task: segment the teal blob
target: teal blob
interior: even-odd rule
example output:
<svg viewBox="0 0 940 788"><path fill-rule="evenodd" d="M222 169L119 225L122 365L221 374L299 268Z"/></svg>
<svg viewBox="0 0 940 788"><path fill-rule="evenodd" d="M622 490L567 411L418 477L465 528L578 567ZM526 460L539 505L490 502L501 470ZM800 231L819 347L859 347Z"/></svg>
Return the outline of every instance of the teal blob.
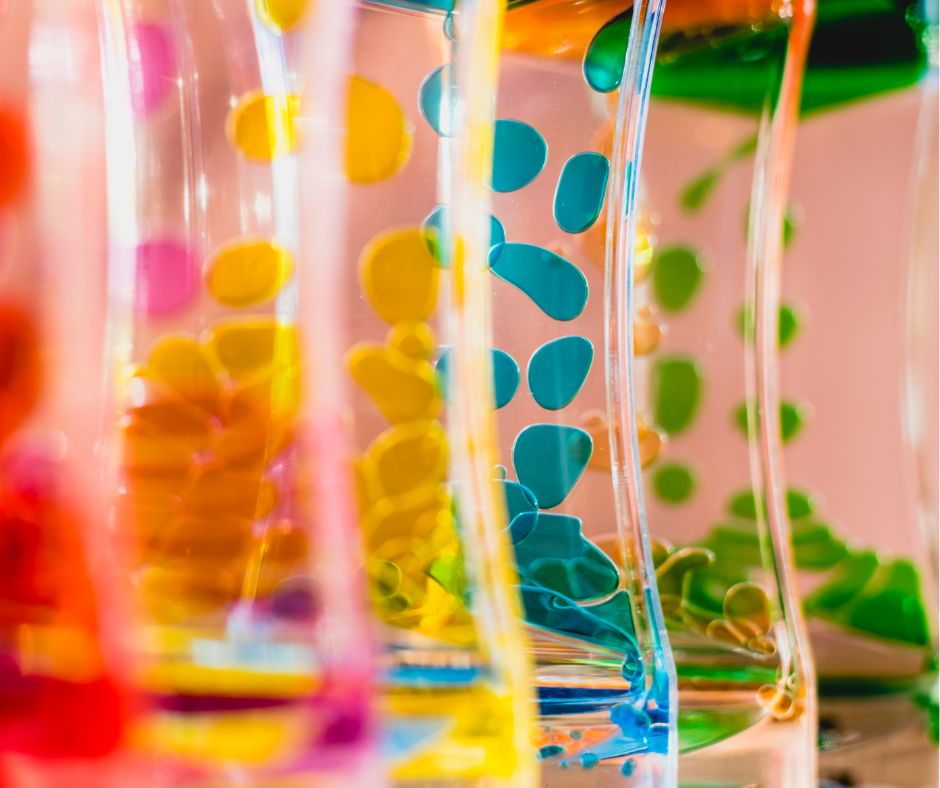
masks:
<svg viewBox="0 0 940 788"><path fill-rule="evenodd" d="M515 191L524 187L533 181L540 173L546 164L548 149L544 139L536 129L525 123L516 120L500 119L495 122L492 177L491 182L486 185L494 191L502 193Z"/></svg>
<svg viewBox="0 0 940 788"><path fill-rule="evenodd" d="M560 175L555 194L553 208L554 218L559 228L568 233L582 233L591 227L599 217L606 191L609 173L609 160L601 154L593 152L575 154L566 162Z"/></svg>
<svg viewBox="0 0 940 788"><path fill-rule="evenodd" d="M511 356L503 351L496 349L491 349L492 357L495 405L498 410L510 402L518 389L521 377L519 366Z"/></svg>
<svg viewBox="0 0 940 788"><path fill-rule="evenodd" d="M564 753L564 748L558 745L548 745L540 748L539 751L539 755L540 759L550 758L558 755Z"/></svg>
<svg viewBox="0 0 940 788"><path fill-rule="evenodd" d="M632 601L629 594L626 590L618 590L614 595L602 602L587 606L584 609L613 624L635 638L635 631Z"/></svg>
<svg viewBox="0 0 940 788"><path fill-rule="evenodd" d="M513 518L509 527L509 531L510 541L514 544L521 541L531 533L535 526L539 512L524 511Z"/></svg>
<svg viewBox="0 0 940 788"><path fill-rule="evenodd" d="M588 612L592 608L582 608L575 602L562 595L542 588L522 585L519 590L527 620L534 625L616 650L635 658L639 657L635 638L627 632L598 616Z"/></svg>
<svg viewBox="0 0 940 788"><path fill-rule="evenodd" d="M625 66L626 54L633 14L633 6L614 17L602 26L589 44L585 52L582 68L584 77L589 86L597 92L606 93L612 92L620 86Z"/></svg>
<svg viewBox="0 0 940 788"><path fill-rule="evenodd" d="M451 136L453 114L457 99L456 95L455 72L453 63L447 63L431 72L426 76L419 87L418 98L418 105L420 113L437 134L446 137ZM445 95L449 97L447 101L443 100Z"/></svg>
<svg viewBox="0 0 940 788"><path fill-rule="evenodd" d="M449 206L441 204L435 207L433 211L424 219L420 227L425 239L427 246L442 267L449 267L446 260L442 259L442 241L449 229ZM491 215L489 247L491 256L495 260L499 255L501 249L506 239L504 227L496 217Z"/></svg>
<svg viewBox="0 0 940 788"><path fill-rule="evenodd" d="M587 281L580 269L559 255L535 245L519 243L506 243L490 250L488 261L491 271L498 277L520 289L550 317L560 321L571 320L581 314L589 298Z"/></svg>
<svg viewBox="0 0 940 788"><path fill-rule="evenodd" d="M491 349L493 384L496 408L500 408L507 404L513 397L518 389L521 378L519 366L511 356L498 349ZM443 398L448 400L448 367L451 348L445 347L435 363L439 389Z"/></svg>
<svg viewBox="0 0 940 788"><path fill-rule="evenodd" d="M654 364L652 379L656 423L669 434L676 434L686 429L691 423L696 413L701 394L703 376L700 367L694 359L683 356L668 356L660 359Z"/></svg>
<svg viewBox="0 0 940 788"><path fill-rule="evenodd" d="M549 342L537 349L530 360L527 371L527 381L530 392L540 407L550 410L558 410L570 404L582 388L592 364L594 352L592 343L584 337L575 335L560 338Z"/></svg>
<svg viewBox="0 0 940 788"><path fill-rule="evenodd" d="M520 514L537 512L538 504L533 493L522 485L504 478L493 481L504 497L508 515L507 520L511 525Z"/></svg>
<svg viewBox="0 0 940 788"><path fill-rule="evenodd" d="M582 474L592 454L593 444L591 436L583 430L571 426L554 424L534 424L523 429L517 436L512 448L513 465L519 482L533 492L541 508L550 509L560 504L567 496Z"/></svg>
<svg viewBox="0 0 940 788"><path fill-rule="evenodd" d="M605 553L582 535L582 521L572 516L539 512L519 516L535 521L525 536L513 544L519 576L533 585L549 589L577 601L595 600L617 591L620 577L615 565Z"/></svg>

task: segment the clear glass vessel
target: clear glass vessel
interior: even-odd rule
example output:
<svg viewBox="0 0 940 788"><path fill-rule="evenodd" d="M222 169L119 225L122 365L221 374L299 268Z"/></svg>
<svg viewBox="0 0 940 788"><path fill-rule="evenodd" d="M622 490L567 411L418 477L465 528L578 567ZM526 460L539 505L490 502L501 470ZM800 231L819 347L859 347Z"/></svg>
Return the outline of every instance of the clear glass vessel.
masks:
<svg viewBox="0 0 940 788"><path fill-rule="evenodd" d="M532 786L536 775L529 743L528 669L516 620L518 600L507 581L506 542L499 530L487 468L492 465L484 348L486 311L482 288L484 199L478 174L490 156L495 45L500 9L496 2L466 2L448 13L432 4L331 3L320 9L333 20L310 52L336 52L335 71L324 70L322 59L311 63L310 139L305 143L307 175L305 219L319 302L310 317L325 342L318 364L319 415L334 425L341 450L333 453L331 474L348 490L345 517L362 528L374 633L380 647L383 750L388 778L395 784L429 786Z"/></svg>
<svg viewBox="0 0 940 788"><path fill-rule="evenodd" d="M309 309L302 286L310 274L300 255L300 175L294 122L304 88L303 31L310 10L304 2L143 2L116 0L101 5L107 105L109 221L107 416L111 526L133 621L128 643L143 710L133 729L144 779L158 785L292 785L313 780L319 785L375 785L371 716L371 650L357 578L357 536L319 495L317 414L307 393L317 372L309 360L318 342L299 319Z"/></svg>

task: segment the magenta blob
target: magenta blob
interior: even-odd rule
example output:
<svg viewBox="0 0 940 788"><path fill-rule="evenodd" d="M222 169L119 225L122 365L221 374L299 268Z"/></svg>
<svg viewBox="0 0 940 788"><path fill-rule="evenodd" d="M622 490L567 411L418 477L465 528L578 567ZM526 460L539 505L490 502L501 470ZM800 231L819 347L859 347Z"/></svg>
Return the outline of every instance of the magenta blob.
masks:
<svg viewBox="0 0 940 788"><path fill-rule="evenodd" d="M132 108L137 115L146 115L158 107L166 97L176 78L177 72L174 46L169 29L158 25L147 23L138 23L130 27L128 37L129 78Z"/></svg>
<svg viewBox="0 0 940 788"><path fill-rule="evenodd" d="M197 279L193 257L188 247L182 242L166 239L149 241L137 247L136 266L136 283L135 302L138 313L150 316L168 314L182 307L191 300L195 292Z"/></svg>

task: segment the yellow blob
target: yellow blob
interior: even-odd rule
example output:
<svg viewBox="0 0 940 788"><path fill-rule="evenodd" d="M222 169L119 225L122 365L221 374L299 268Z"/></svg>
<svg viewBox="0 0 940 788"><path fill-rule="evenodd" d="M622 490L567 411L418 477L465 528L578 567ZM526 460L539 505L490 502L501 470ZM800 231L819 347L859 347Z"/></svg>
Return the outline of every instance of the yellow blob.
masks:
<svg viewBox="0 0 940 788"><path fill-rule="evenodd" d="M196 447L189 440L170 434L166 434L140 421L132 421L124 427L121 437L121 463L124 468L132 471L161 472L184 471L192 464Z"/></svg>
<svg viewBox="0 0 940 788"><path fill-rule="evenodd" d="M206 343L220 363L233 379L240 381L254 373L270 366L273 362L278 324L273 318L258 318L247 321L229 322L218 324L207 339Z"/></svg>
<svg viewBox="0 0 940 788"><path fill-rule="evenodd" d="M238 590L236 582L230 573L210 562L195 561L179 559L171 562L164 567L148 569L142 579L143 593L151 615L160 622L169 623L211 612L235 598Z"/></svg>
<svg viewBox="0 0 940 788"><path fill-rule="evenodd" d="M230 112L227 121L228 134L232 143L248 158L263 161L270 160L275 156L291 152L295 146L294 119L298 112L299 99L292 95L266 96L260 91L253 91L244 95Z"/></svg>
<svg viewBox="0 0 940 788"><path fill-rule="evenodd" d="M255 720L242 716L219 720L208 732L208 754L217 758L225 760L256 762L268 759L274 752L285 737L286 731L284 726L272 721Z"/></svg>
<svg viewBox="0 0 940 788"><path fill-rule="evenodd" d="M252 240L237 242L225 247L206 263L207 286L211 294L221 303L233 307L246 307L262 303L274 297L292 274L293 264L292 257L288 251L268 241Z"/></svg>
<svg viewBox="0 0 940 788"><path fill-rule="evenodd" d="M346 165L348 177L356 183L372 183L390 177L408 160L411 149L411 128L394 97L380 86L354 75L349 84L347 115L348 131Z"/></svg>
<svg viewBox="0 0 940 788"><path fill-rule="evenodd" d="M400 537L408 537L425 539L429 537L440 527L453 528L452 522L449 518L450 498L442 491L429 491L423 501L404 505L388 498L382 500L371 510L364 523L367 543L372 547Z"/></svg>
<svg viewBox="0 0 940 788"><path fill-rule="evenodd" d="M426 360L430 358L435 346L434 336L427 324L417 321L402 321L394 326L389 335L387 341L388 346L394 348L404 355L415 359Z"/></svg>
<svg viewBox="0 0 940 788"><path fill-rule="evenodd" d="M242 519L255 519L262 493L261 467L256 465L241 466L220 464L201 468L194 472L192 480L184 490L181 497L184 505L188 511L209 516L223 514Z"/></svg>
<svg viewBox="0 0 940 788"><path fill-rule="evenodd" d="M439 425L435 423L430 426L422 423L397 426L378 436L369 448L369 455L375 467L378 480L386 494L396 496L431 485L436 488L445 479L447 464L447 443L445 434Z"/></svg>
<svg viewBox="0 0 940 788"><path fill-rule="evenodd" d="M444 714L450 719L442 720L441 736L429 747L420 749L417 754L396 766L395 775L398 779L431 778L441 776L469 778L494 777L511 778L519 762L514 744L512 702L510 698L498 696L482 687L470 689L421 689L393 690L388 697L389 708L386 713L392 715L440 717Z"/></svg>
<svg viewBox="0 0 940 788"><path fill-rule="evenodd" d="M360 259L360 269L363 287L371 303L381 317L389 323L395 324L401 321L420 321L425 319L433 312L437 296L439 274L435 259L426 244L420 229L408 229L388 232L375 237L365 248Z"/></svg>
<svg viewBox="0 0 940 788"><path fill-rule="evenodd" d="M220 393L220 386L201 348L195 340L189 337L178 336L165 339L156 346L149 356L149 374L163 383L188 402L208 410L214 409Z"/></svg>
<svg viewBox="0 0 940 788"><path fill-rule="evenodd" d="M297 25L305 10L306 4L305 0L256 0L255 6L259 18L267 25L277 31L286 31Z"/></svg>
<svg viewBox="0 0 940 788"><path fill-rule="evenodd" d="M393 423L433 419L440 408L440 402L434 368L427 361L415 361L393 350L379 348L369 343L364 343L352 348L349 363L352 376L370 395L387 418Z"/></svg>

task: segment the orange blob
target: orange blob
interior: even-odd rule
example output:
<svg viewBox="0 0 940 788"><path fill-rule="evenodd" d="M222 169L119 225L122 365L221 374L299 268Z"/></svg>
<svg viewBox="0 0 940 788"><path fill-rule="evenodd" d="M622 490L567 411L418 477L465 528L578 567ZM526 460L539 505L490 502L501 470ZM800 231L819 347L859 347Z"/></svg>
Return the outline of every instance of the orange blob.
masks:
<svg viewBox="0 0 940 788"><path fill-rule="evenodd" d="M8 110L0 109L0 205L12 202L19 193L25 180L27 167L26 137L22 123L18 116Z"/></svg>

